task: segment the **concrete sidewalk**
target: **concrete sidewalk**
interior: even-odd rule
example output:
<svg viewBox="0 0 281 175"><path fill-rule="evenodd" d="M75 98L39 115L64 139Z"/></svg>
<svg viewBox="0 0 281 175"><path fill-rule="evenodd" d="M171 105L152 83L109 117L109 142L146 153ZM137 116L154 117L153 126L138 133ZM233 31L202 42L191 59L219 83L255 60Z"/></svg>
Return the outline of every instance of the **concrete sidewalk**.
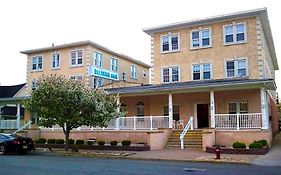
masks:
<svg viewBox="0 0 281 175"><path fill-rule="evenodd" d="M274 139L272 147L269 152L265 155L258 156L258 157L251 163L256 165L271 166L281 166L281 133L279 133Z"/></svg>

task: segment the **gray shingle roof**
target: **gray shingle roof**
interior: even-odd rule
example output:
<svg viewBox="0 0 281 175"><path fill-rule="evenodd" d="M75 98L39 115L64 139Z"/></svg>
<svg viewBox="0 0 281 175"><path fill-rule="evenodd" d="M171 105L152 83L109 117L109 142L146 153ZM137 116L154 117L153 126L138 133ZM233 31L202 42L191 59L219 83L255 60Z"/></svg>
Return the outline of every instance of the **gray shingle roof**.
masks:
<svg viewBox="0 0 281 175"><path fill-rule="evenodd" d="M0 86L0 98L10 98L14 96L24 85L25 87L25 83L23 84L16 85L10 86Z"/></svg>
<svg viewBox="0 0 281 175"><path fill-rule="evenodd" d="M115 94L130 94L139 93L169 91L184 90L188 90L208 88L216 88L228 86L230 87L241 86L260 85L261 87L265 84L270 84L270 89L274 89L276 88L275 83L273 79L248 79L244 78L242 79L224 79L208 80L198 81L178 82L174 83L158 84L155 85L149 84L137 86L126 87L116 88L106 89L108 93Z"/></svg>

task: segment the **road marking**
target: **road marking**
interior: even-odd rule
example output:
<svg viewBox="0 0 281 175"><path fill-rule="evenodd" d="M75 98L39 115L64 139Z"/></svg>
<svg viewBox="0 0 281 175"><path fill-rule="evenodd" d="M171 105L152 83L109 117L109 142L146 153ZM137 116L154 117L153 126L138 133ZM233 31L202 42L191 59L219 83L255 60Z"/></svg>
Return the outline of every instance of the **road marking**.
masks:
<svg viewBox="0 0 281 175"><path fill-rule="evenodd" d="M184 168L184 171L191 172L200 171L204 172L202 171L206 171L206 169L190 168Z"/></svg>

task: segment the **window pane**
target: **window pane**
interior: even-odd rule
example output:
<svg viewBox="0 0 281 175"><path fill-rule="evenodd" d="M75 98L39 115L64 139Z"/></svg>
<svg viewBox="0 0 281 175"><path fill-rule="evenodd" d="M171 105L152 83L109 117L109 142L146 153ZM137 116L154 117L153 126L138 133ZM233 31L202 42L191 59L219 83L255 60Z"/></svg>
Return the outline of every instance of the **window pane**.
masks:
<svg viewBox="0 0 281 175"><path fill-rule="evenodd" d="M210 76L210 72L203 72L203 79L210 79L211 77Z"/></svg>
<svg viewBox="0 0 281 175"><path fill-rule="evenodd" d="M210 64L203 64L203 70L204 72L209 71L210 71Z"/></svg>
<svg viewBox="0 0 281 175"><path fill-rule="evenodd" d="M194 39L193 42L192 46L193 44L193 47L199 47L199 39Z"/></svg>
<svg viewBox="0 0 281 175"><path fill-rule="evenodd" d="M172 41L172 50L177 50L178 48L178 37L179 36L175 35L174 36L173 35L171 39Z"/></svg>
<svg viewBox="0 0 281 175"><path fill-rule="evenodd" d="M227 69L234 69L234 61L230 61L228 62L227 63Z"/></svg>
<svg viewBox="0 0 281 175"><path fill-rule="evenodd" d="M226 43L231 42L233 42L233 35L226 35L225 37L225 41Z"/></svg>
<svg viewBox="0 0 281 175"><path fill-rule="evenodd" d="M236 105L237 107L236 103L228 103L229 114L236 114L237 112Z"/></svg>
<svg viewBox="0 0 281 175"><path fill-rule="evenodd" d="M210 78L211 74L210 70L211 72L210 68L210 64L203 64L203 79L210 79L211 77Z"/></svg>
<svg viewBox="0 0 281 175"><path fill-rule="evenodd" d="M238 64L238 69L242 68L246 68L246 60L237 60Z"/></svg>
<svg viewBox="0 0 281 175"><path fill-rule="evenodd" d="M240 113L248 113L248 103L246 102L240 102Z"/></svg>
<svg viewBox="0 0 281 175"><path fill-rule="evenodd" d="M192 39L199 39L199 31L194 31L196 32L192 32Z"/></svg>
<svg viewBox="0 0 281 175"><path fill-rule="evenodd" d="M82 57L82 51L78 51L78 57Z"/></svg>
<svg viewBox="0 0 281 175"><path fill-rule="evenodd" d="M210 36L210 31L208 30L203 30L202 33L202 38L209 38Z"/></svg>
<svg viewBox="0 0 281 175"><path fill-rule="evenodd" d="M200 73L193 73L193 80L200 80Z"/></svg>
<svg viewBox="0 0 281 175"><path fill-rule="evenodd" d="M164 70L163 68L163 82L169 82L169 68L165 68Z"/></svg>
<svg viewBox="0 0 281 175"><path fill-rule="evenodd" d="M204 38L206 39L202 39L202 46L206 46L210 45L210 39L208 38Z"/></svg>
<svg viewBox="0 0 281 175"><path fill-rule="evenodd" d="M169 49L169 37L167 36L163 36L162 39L162 51L168 51Z"/></svg>
<svg viewBox="0 0 281 175"><path fill-rule="evenodd" d="M244 41L245 40L244 33L240 33L242 34L237 34L236 36L236 40L239 41Z"/></svg>
<svg viewBox="0 0 281 175"><path fill-rule="evenodd" d="M195 73L196 72L200 72L200 65L193 65L193 72Z"/></svg>
<svg viewBox="0 0 281 175"><path fill-rule="evenodd" d="M246 69L244 68L242 69L238 69L238 77L242 77L246 76Z"/></svg>
<svg viewBox="0 0 281 175"><path fill-rule="evenodd" d="M239 24L237 25L236 26L236 33L244 33L244 24Z"/></svg>
<svg viewBox="0 0 281 175"><path fill-rule="evenodd" d="M235 75L235 71L233 70L227 70L227 77L234 77Z"/></svg>
<svg viewBox="0 0 281 175"><path fill-rule="evenodd" d="M226 26L225 29L225 35L229 35L233 34L233 26Z"/></svg>
<svg viewBox="0 0 281 175"><path fill-rule="evenodd" d="M178 68L172 68L172 82L178 81L179 79Z"/></svg>

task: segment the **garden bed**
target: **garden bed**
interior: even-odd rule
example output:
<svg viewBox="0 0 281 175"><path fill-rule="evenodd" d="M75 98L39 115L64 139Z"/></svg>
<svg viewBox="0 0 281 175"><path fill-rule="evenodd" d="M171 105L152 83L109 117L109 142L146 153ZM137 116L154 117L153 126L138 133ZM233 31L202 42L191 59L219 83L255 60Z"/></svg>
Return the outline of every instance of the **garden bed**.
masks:
<svg viewBox="0 0 281 175"><path fill-rule="evenodd" d="M249 148L251 149L243 148L232 148L220 147L221 153L222 154L243 154L258 155L262 155L266 154L269 150L269 148L270 147L266 146L262 148ZM216 153L216 147L206 147L206 152L211 153Z"/></svg>
<svg viewBox="0 0 281 175"><path fill-rule="evenodd" d="M149 151L150 149L149 145L143 144L138 144L129 146L115 145L117 146L105 145L82 145L70 144L69 147L69 149L74 149L95 150L106 150L123 151ZM62 148L62 149L66 146L63 144L34 144L35 148Z"/></svg>

